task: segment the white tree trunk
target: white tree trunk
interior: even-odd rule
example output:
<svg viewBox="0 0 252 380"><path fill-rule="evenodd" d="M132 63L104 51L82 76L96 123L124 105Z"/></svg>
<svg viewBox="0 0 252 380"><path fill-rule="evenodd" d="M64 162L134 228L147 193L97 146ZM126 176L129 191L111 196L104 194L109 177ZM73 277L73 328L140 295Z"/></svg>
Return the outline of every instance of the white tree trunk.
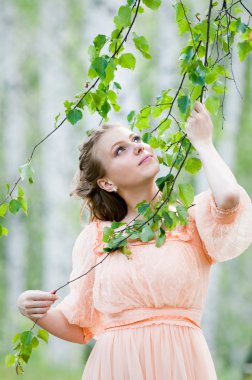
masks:
<svg viewBox="0 0 252 380"><path fill-rule="evenodd" d="M5 172L8 177L5 181L11 181L11 188L18 176L18 167L24 158L24 142L23 135L24 121L20 89L20 83L21 81L19 67L21 52L14 48L17 32L14 26L17 20L17 14L15 11L15 6L11 2L5 4L0 15L1 34L0 32L2 57L0 61L0 82L4 84L2 99L3 108L2 111L3 123L1 127L3 130L3 140L1 146L4 151L4 158ZM24 289L24 279L23 275L25 262L24 257L24 253L27 242L24 227L22 223L22 210L17 216L11 215L8 218L8 226L4 223L9 230L9 235L6 239L6 280L7 280L5 297L7 302L6 319L3 324L17 325L18 315L16 301L21 289ZM12 196L16 198L16 191Z"/></svg>
<svg viewBox="0 0 252 380"><path fill-rule="evenodd" d="M49 291L67 282L71 268L71 254L74 241L77 236L78 231L74 230L67 218L66 209L71 206L68 194L70 181L72 177L75 163L73 152L74 132L72 126L66 123L38 148L42 150L42 158L39 179L43 192L44 213L41 217L41 225L45 232L44 241L44 248L43 289ZM58 0L53 2L40 2L40 20L38 42L38 52L40 59L39 75L40 85L40 103L39 122L44 136L53 129L54 119L60 109L62 113L59 122L64 116L63 103L65 99L72 99L74 94L70 91L68 68L64 65L64 38L68 35L64 33L67 26L67 13L66 4ZM66 361L74 366L82 351L74 344L60 340L52 336L48 348L48 358L56 360L62 363ZM65 289L59 293L62 299L69 289Z"/></svg>

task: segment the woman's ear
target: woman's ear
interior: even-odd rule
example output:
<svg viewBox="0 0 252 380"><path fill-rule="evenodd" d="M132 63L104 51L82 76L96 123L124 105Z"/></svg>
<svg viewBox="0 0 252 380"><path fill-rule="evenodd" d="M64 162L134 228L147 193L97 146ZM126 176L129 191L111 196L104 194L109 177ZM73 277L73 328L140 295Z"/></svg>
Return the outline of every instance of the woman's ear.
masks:
<svg viewBox="0 0 252 380"><path fill-rule="evenodd" d="M97 181L97 185L104 190L109 192L116 191L117 191L117 187L110 181L105 179L98 179Z"/></svg>

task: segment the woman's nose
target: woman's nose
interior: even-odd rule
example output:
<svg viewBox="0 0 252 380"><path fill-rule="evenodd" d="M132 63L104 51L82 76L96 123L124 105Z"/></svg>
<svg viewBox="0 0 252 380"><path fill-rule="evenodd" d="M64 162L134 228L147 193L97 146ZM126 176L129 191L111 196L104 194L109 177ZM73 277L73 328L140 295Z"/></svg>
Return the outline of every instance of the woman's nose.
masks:
<svg viewBox="0 0 252 380"><path fill-rule="evenodd" d="M144 147L142 142L138 142L140 143L136 144L135 149L134 148L135 152L137 152L138 153L142 151L143 149L144 151Z"/></svg>

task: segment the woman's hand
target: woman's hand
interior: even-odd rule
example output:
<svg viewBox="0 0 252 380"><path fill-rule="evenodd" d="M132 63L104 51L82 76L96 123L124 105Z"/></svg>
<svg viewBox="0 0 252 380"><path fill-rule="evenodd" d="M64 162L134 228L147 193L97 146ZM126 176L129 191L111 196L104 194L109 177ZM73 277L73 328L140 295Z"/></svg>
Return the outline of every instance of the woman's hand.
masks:
<svg viewBox="0 0 252 380"><path fill-rule="evenodd" d="M19 296L17 301L17 305L21 314L31 319L34 318L38 319L44 317L51 306L59 297L57 294L51 294L51 293L39 290L29 290L24 292Z"/></svg>
<svg viewBox="0 0 252 380"><path fill-rule="evenodd" d="M205 106L201 102L196 102L192 111L190 115L187 120L185 127L186 132L189 139L192 144L195 147L196 151L198 147L204 146L212 144L212 137L213 125L209 114Z"/></svg>

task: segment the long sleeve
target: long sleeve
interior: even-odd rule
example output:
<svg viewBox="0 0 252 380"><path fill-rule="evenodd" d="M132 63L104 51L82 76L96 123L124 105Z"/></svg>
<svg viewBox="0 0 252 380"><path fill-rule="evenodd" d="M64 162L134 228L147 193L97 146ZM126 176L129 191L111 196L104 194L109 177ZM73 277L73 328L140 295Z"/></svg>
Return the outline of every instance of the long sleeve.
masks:
<svg viewBox="0 0 252 380"><path fill-rule="evenodd" d="M210 189L207 190L195 196L194 203L195 205L189 209L189 213L195 221L198 232L206 252L212 263L226 261L236 257L242 253L248 248L252 241L252 206L250 197L242 186L238 185L240 194L240 203L230 210L219 209L215 203L213 195Z"/></svg>
<svg viewBox="0 0 252 380"><path fill-rule="evenodd" d="M78 325L83 328L84 339L84 343L86 343L102 330L103 326L101 315L98 310L95 309L93 301L93 288L95 272L95 268L88 273L88 274L69 284L70 292L55 308L59 309L66 317L69 323ZM87 272L90 268L96 264L96 256L93 250L96 240L96 224L92 222L85 226L75 241L72 253L72 270L70 276L70 281Z"/></svg>

